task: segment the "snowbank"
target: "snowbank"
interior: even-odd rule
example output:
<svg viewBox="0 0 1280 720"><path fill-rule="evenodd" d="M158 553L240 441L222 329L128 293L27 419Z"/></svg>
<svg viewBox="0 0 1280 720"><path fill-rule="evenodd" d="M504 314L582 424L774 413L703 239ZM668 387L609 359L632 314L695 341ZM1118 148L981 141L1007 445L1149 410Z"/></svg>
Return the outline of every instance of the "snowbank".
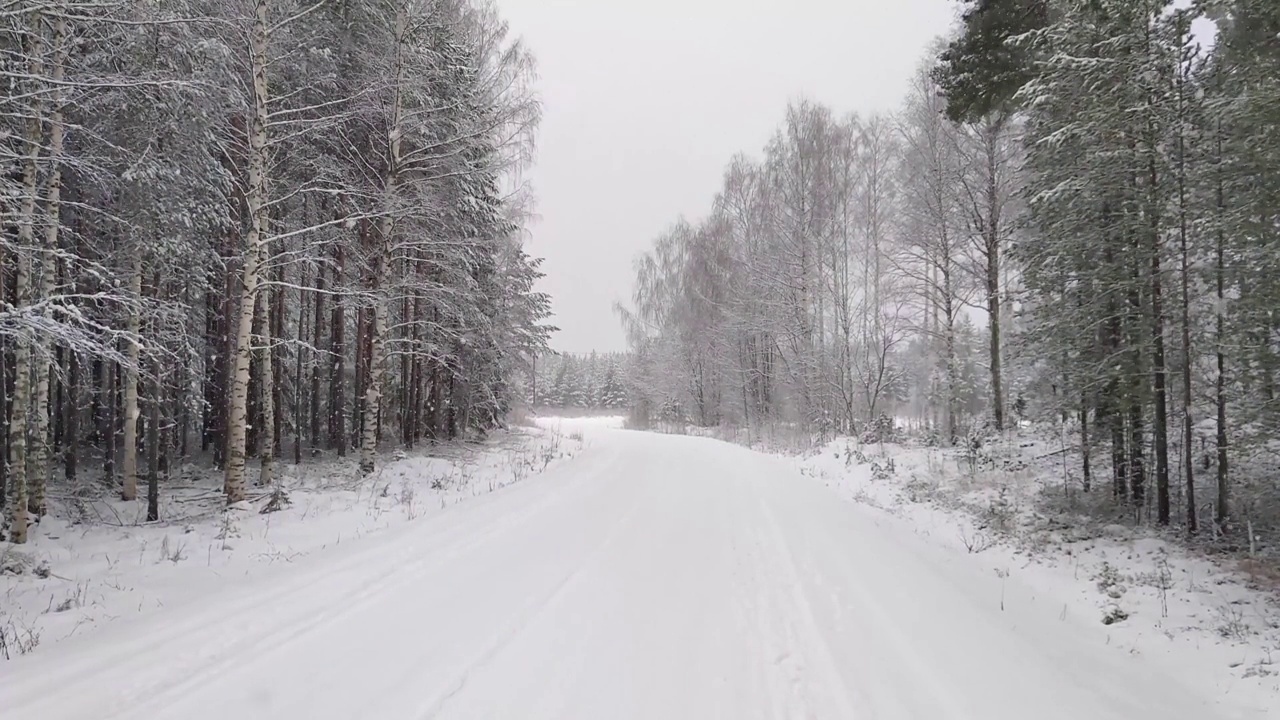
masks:
<svg viewBox="0 0 1280 720"><path fill-rule="evenodd" d="M892 445L862 445L853 440L838 440L809 455L793 458L801 472L957 554L958 561L974 563L1001 577L1013 576L1062 605L1062 620L1085 618L1105 629L1108 643L1121 652L1139 654L1198 683L1211 684L1217 692L1248 695L1258 706L1280 707L1280 613L1276 602L1275 579L1220 564L1130 525L1093 523L1067 514L1046 514L1043 493L1062 492L1062 486L1031 460L1045 454L1034 442L1018 446L1024 460L1003 461L996 466L980 466L960 451Z"/></svg>
<svg viewBox="0 0 1280 720"><path fill-rule="evenodd" d="M145 523L145 502L62 500L23 547L0 542L0 661L89 631L111 620L189 601L236 579L255 577L309 554L429 517L447 506L530 479L577 453L586 444L582 434L567 434L554 428L520 429L483 443L439 448L434 455L396 453L374 476L360 478L353 458L281 466L283 495L260 491L245 506L223 511L218 474L189 467L163 490L162 523Z"/></svg>

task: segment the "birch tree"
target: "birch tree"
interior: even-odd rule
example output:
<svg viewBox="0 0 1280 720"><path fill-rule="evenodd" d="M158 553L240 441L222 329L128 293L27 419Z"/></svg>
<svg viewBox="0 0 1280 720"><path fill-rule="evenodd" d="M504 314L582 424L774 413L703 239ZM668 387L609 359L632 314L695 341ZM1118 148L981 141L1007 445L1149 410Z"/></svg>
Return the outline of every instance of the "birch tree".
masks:
<svg viewBox="0 0 1280 720"><path fill-rule="evenodd" d="M266 253L268 196L267 173L268 155L268 104L270 100L268 81L270 39L272 32L270 21L271 0L252 0L248 7L251 14L247 20L250 111L246 122L247 176L244 192L247 209L247 223L242 260L240 305L235 336L236 352L232 369L228 418L225 485L228 504L243 502L246 496L245 483L247 414L250 374L252 328L261 279L259 268Z"/></svg>
<svg viewBox="0 0 1280 720"><path fill-rule="evenodd" d="M369 5L189 0L161 5L62 1L4 13L0 37L7 51L0 73L11 91L1 100L6 223L0 267L0 362L15 387L5 408L3 501L9 538L22 541L41 511L55 450L77 495L89 491L82 478L102 472L123 497L137 499L140 474L147 478L147 517L157 520L171 452L198 464L204 451L222 470L229 503L252 499L246 479L249 457L258 457L258 483L272 483L281 438L308 436L315 455L361 447L364 458L392 433L408 446L427 436L439 443L500 426L513 401L517 356L542 352L550 335L548 298L535 289L539 261L523 252L529 192L515 172L528 160L538 116L528 52L511 40L493 8L458 0ZM402 73L383 72L404 57Z"/></svg>
<svg viewBox="0 0 1280 720"><path fill-rule="evenodd" d="M21 193L16 217L17 233L13 309L24 308L38 297L33 298L32 257L37 229L39 166L43 143L43 126L45 109L43 80L44 66L43 14L37 10L18 17L24 59L26 82L20 85L26 104L19 115L25 123L20 149ZM14 346L14 387L9 418L8 439L9 451L7 476L13 488L11 539L17 543L26 542L30 498L28 458L28 410L36 400L32 386L32 350L30 338L26 332L18 334Z"/></svg>
<svg viewBox="0 0 1280 720"><path fill-rule="evenodd" d="M781 428L795 429L806 442L865 427L881 411L894 416L894 427L920 425L953 443L969 432L976 449L986 431L1009 432L1011 409L1035 431L1077 439L1063 450L1067 497L1081 507L1210 535L1208 542L1276 526L1272 466L1280 420L1280 331L1277 238L1280 81L1280 7L1263 0L1218 0L1188 5L1157 0L965 0L958 32L930 52L884 142L871 119L841 119L812 99L783 108L779 129L757 157L736 156L705 222L676 222L637 263L633 303L620 309L630 341L632 406L636 420L747 425L753 439ZM1206 18L1216 24L1216 35L1190 29ZM863 394L861 419L851 402L854 386ZM1212 523L1201 500L1213 496Z"/></svg>

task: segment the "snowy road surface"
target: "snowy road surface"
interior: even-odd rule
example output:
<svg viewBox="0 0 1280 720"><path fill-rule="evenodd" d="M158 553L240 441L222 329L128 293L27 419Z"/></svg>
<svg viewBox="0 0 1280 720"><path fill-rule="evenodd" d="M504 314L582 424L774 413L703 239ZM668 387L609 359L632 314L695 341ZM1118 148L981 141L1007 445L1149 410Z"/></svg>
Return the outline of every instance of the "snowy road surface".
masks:
<svg viewBox="0 0 1280 720"><path fill-rule="evenodd" d="M1105 629L1095 618L1067 620L1053 600L1037 600L1013 575L1003 578L963 556L934 546L888 518L840 499L784 462L711 440L598 430L582 454L546 476L451 508L430 519L312 555L266 577L232 582L198 601L125 619L0 667L0 717L46 720L167 719L375 720L480 719L673 720L795 718L870 720L1208 720L1231 717L1183 679L1107 645Z"/></svg>

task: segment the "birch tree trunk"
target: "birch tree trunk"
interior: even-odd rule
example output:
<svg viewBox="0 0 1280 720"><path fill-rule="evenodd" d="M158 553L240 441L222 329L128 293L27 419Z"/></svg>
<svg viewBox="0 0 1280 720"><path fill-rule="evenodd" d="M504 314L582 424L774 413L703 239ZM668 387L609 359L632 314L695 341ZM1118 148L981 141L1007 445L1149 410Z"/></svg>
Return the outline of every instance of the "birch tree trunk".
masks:
<svg viewBox="0 0 1280 720"><path fill-rule="evenodd" d="M27 410L31 398L30 385L31 356L27 340L19 334L14 341L14 392L9 421L9 456L8 480L13 493L10 540L16 544L24 543L27 537L28 505L26 435L28 419ZM30 260L25 253L18 253L15 277L15 305L21 306L27 301L30 272Z"/></svg>
<svg viewBox="0 0 1280 720"><path fill-rule="evenodd" d="M65 132L62 107L62 85L65 73L67 22L60 16L54 21L53 64L51 69L49 125L49 171L42 267L42 283L41 298L50 298L54 291L58 264L57 249L60 225L61 189L61 162ZM35 353L34 419L32 436L29 511L38 518L46 513L46 488L50 468L49 423L50 349L48 339L41 339Z"/></svg>
<svg viewBox="0 0 1280 720"><path fill-rule="evenodd" d="M32 401L31 373L32 363L30 342L24 333L17 333L14 342L14 389L9 421L9 480L13 494L10 540L16 544L25 543L27 538L29 505L27 455L28 410ZM23 195L19 204L18 235L14 288L14 307L22 308L29 304L31 292L31 249L34 243L34 224L37 207L38 167L42 135L43 105L39 90L33 87L29 97L22 174ZM33 13L29 43L26 47L29 73L32 78L39 78L43 74L42 45L39 39L40 14Z"/></svg>
<svg viewBox="0 0 1280 720"><path fill-rule="evenodd" d="M285 322L285 293L282 285L285 281L284 268L276 263L268 285L262 291L263 295L262 302L266 309L268 320L268 337L270 348L267 352L268 364L272 377L269 388L271 392L271 422L267 431L272 439L273 457L278 460L280 451L283 446L283 435L285 424L285 399L283 394L287 384L286 368L281 349L274 339L286 339ZM264 266L272 265L269 257L264 256L262 262Z"/></svg>
<svg viewBox="0 0 1280 720"><path fill-rule="evenodd" d="M380 286L387 271L396 204L396 195L400 169L403 104L403 87L406 81L404 56L408 29L408 13L403 1L397 4L395 22L396 64L390 123L388 129L388 145L387 168L384 184L383 211L377 230L373 284L375 299L370 325L369 368L364 397L364 413L361 442L360 471L368 475L375 470L385 357L388 305L385 290Z"/></svg>
<svg viewBox="0 0 1280 720"><path fill-rule="evenodd" d="M245 469L248 395L250 378L252 329L260 280L260 259L264 256L266 208L267 100L268 0L257 0L249 35L250 44L253 111L248 130L248 182L246 196L249 223L243 253L241 300L235 339L236 344L231 386L228 428L225 488L228 504L243 502L246 497Z"/></svg>
<svg viewBox="0 0 1280 720"><path fill-rule="evenodd" d="M377 437L378 422L381 406L385 335L387 326L386 317L387 311L385 298L379 288L374 288L378 295L374 309L370 331L370 347L369 371L364 396L364 409L362 431L360 461L360 471L365 474L373 473L376 465ZM379 274L385 271L385 265L380 254L375 266ZM380 238L380 244L386 241ZM384 224L391 224L384 220Z"/></svg>
<svg viewBox="0 0 1280 720"><path fill-rule="evenodd" d="M266 487L271 485L274 479L274 474L276 439L274 430L276 423L275 382L272 343L273 338L271 316L271 289L267 286L260 286L259 297L255 305L259 319L260 334L255 341L259 354L258 366L260 370L260 409L261 427L258 434L258 445L260 464L259 486ZM264 254L259 257L259 267L266 265L268 259Z"/></svg>
<svg viewBox="0 0 1280 720"><path fill-rule="evenodd" d="M953 274L952 248L945 217L940 215L942 261L939 265L941 280L941 308L945 319L944 343L946 382L945 415L947 436L946 441L953 446L958 443L958 400L960 381L960 370L957 349L956 317L958 313Z"/></svg>

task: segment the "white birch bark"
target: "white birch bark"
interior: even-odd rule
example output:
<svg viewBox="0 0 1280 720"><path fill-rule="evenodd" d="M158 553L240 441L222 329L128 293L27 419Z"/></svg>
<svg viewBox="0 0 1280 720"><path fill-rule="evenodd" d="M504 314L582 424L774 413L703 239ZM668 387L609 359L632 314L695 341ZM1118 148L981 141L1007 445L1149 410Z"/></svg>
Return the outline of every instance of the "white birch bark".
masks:
<svg viewBox="0 0 1280 720"><path fill-rule="evenodd" d="M377 430L381 401L384 372L388 306L385 292L381 286L387 268L394 223L395 204L401 161L401 144L403 109L403 88L406 81L404 56L408 30L408 14L404 1L397 4L395 23L395 73L390 122L388 128L388 146L387 169L384 185L383 212L378 224L376 257L373 277L375 300L373 311L370 351L370 370L364 400L364 424L362 428L360 467L362 473L372 473L376 468Z"/></svg>
<svg viewBox="0 0 1280 720"><path fill-rule="evenodd" d="M49 121L49 172L42 266L42 281L41 298L50 298L54 292L57 269L57 248L60 225L61 187L61 165L65 131L62 108L62 85L65 73L67 22L60 16L54 21L53 62L51 70ZM46 487L49 475L49 428L50 344L47 337L37 340L39 346L34 354L35 370L34 402L33 407L35 414L31 439L31 461L29 511L38 518L46 513Z"/></svg>
<svg viewBox="0 0 1280 720"><path fill-rule="evenodd" d="M248 126L248 183L246 196L249 223L243 255L241 299L236 336L236 347L231 382L231 394L228 420L227 457L225 475L225 488L228 505L242 502L246 497L245 467L246 456L247 405L250 374L252 328L260 281L260 260L264 253L267 208L266 187L267 125L268 115L267 104L268 0L257 0L249 34L252 83L252 112Z"/></svg>
<svg viewBox="0 0 1280 720"><path fill-rule="evenodd" d="M29 515L27 434L29 417L28 410L32 402L32 362L30 342L23 332L14 337L15 381L9 423L9 479L13 492L10 540L17 544L26 543ZM23 195L19 203L15 281L15 306L21 308L29 304L31 293L31 251L34 244L40 152L44 109L41 92L34 91L29 93L28 112L22 170ZM26 48L30 77L39 78L44 72L40 34L40 16L38 12L32 14L30 43Z"/></svg>
<svg viewBox="0 0 1280 720"><path fill-rule="evenodd" d="M271 328L271 289L263 285L258 292L260 296L256 304L257 312L261 318L259 335L256 342L259 350L261 420L262 426L258 434L259 442L260 476L257 484L264 487L270 486L274 480L275 446L274 428L275 422L273 358ZM267 259L265 255L259 258L260 266L266 265Z"/></svg>

